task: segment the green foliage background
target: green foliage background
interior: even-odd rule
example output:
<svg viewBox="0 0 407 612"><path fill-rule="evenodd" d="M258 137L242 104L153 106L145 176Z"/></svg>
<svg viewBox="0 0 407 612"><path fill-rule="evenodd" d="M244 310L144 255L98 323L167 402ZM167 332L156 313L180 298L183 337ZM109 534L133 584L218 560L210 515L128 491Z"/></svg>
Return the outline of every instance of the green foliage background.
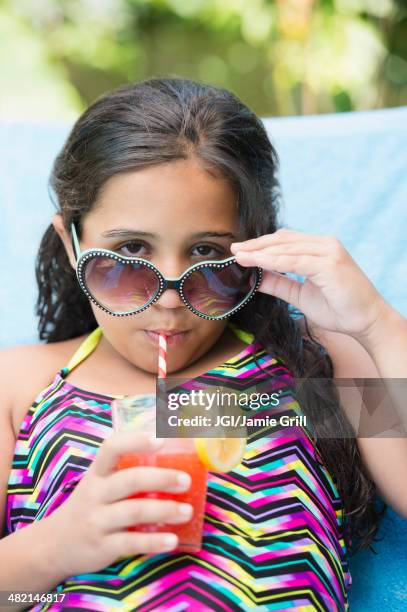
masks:
<svg viewBox="0 0 407 612"><path fill-rule="evenodd" d="M0 117L11 119L65 120L74 118L100 94L123 83L159 75L177 75L196 79L227 87L239 95L259 116L309 114L404 105L407 99L407 0L0 0L0 64L1 70Z"/></svg>

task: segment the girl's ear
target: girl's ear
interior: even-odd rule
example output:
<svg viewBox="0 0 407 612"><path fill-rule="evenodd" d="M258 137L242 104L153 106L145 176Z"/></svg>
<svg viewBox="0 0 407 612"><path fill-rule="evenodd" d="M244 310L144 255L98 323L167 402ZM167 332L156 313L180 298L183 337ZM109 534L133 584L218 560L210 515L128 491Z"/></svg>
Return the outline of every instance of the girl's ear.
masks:
<svg viewBox="0 0 407 612"><path fill-rule="evenodd" d="M72 247L71 238L70 234L68 234L64 226L62 216L60 213L56 213L52 218L52 224L56 232L59 236L63 243L70 263L73 269L76 269L76 262Z"/></svg>

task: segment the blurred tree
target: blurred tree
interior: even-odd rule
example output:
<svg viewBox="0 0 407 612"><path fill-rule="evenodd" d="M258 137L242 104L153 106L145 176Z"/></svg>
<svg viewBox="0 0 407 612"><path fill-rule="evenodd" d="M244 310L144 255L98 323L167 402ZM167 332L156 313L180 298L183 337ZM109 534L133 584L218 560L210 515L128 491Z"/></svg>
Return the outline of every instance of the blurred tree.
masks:
<svg viewBox="0 0 407 612"><path fill-rule="evenodd" d="M383 16L378 18L378 27L380 30L387 49L387 53L378 69L377 79L378 85L378 105L391 107L406 104L407 94L407 0L396 0L395 4L397 8L392 14Z"/></svg>
<svg viewBox="0 0 407 612"><path fill-rule="evenodd" d="M14 113L47 118L51 115L63 117L79 112L100 94L123 83L159 75L178 75L218 84L234 91L261 116L330 112L405 104L407 97L406 58L407 0L86 0L0 0L0 59L7 84L0 95L0 111L4 116L14 107ZM29 53L32 62L22 61L22 50ZM22 82L29 96L21 97ZM42 83L40 95L37 82Z"/></svg>

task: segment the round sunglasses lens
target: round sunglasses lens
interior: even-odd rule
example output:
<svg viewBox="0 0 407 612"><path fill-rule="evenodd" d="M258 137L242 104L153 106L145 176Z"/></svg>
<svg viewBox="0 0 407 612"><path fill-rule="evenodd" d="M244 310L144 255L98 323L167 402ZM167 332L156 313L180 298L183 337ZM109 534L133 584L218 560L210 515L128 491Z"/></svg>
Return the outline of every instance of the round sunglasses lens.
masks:
<svg viewBox="0 0 407 612"><path fill-rule="evenodd" d="M222 316L234 309L244 301L256 285L257 277L256 269L245 268L236 263L232 264L224 268L211 267L209 266L196 269L186 278L182 287L185 297L197 312L207 316L214 317Z"/></svg>
<svg viewBox="0 0 407 612"><path fill-rule="evenodd" d="M84 278L89 291L96 300L103 306L116 313L124 313L134 311L146 305L155 295L159 288L159 279L155 272L143 263L125 263L109 257L98 256L89 260L85 269Z"/></svg>

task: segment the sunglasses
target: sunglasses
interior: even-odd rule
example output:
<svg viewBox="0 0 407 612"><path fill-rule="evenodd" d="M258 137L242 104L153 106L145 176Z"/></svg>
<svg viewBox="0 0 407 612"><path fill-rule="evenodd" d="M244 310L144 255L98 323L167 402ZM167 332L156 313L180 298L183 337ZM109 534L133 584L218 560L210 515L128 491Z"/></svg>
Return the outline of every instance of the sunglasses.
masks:
<svg viewBox="0 0 407 612"><path fill-rule="evenodd" d="M71 223L72 244L76 259L76 272L80 287L91 301L104 311L113 316L129 316L143 311L159 299L166 289L176 289L188 309L198 316L210 320L218 320L229 316L247 304L259 287L262 277L262 269L258 267L244 267L237 263L234 256L222 260L206 261L193 264L178 278L165 278L151 262L142 258L124 256L105 248L91 248L81 252L75 224Z"/></svg>

